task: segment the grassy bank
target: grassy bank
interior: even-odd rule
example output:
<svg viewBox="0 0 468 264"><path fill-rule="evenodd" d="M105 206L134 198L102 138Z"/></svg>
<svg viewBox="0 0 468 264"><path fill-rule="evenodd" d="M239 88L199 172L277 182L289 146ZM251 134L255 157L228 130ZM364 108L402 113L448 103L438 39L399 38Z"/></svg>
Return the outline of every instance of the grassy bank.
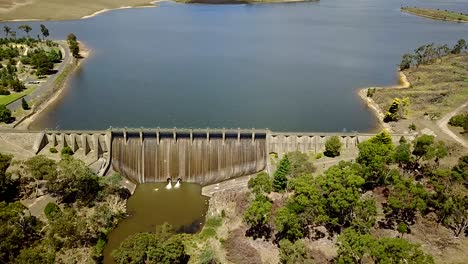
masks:
<svg viewBox="0 0 468 264"><path fill-rule="evenodd" d="M403 71L410 83L408 87L399 87L375 88L372 97L368 97L381 112L386 113L390 108L395 98L405 98L409 99L409 103L406 117L395 122L385 123L397 132L407 132L411 124L415 124L418 131L424 128L428 128L434 131L438 129L436 123L441 118L468 100L468 53L464 53L456 55L448 55L431 64L415 66Z"/></svg>
<svg viewBox="0 0 468 264"><path fill-rule="evenodd" d="M97 1L93 0L69 1L57 0L32 0L28 1L6 0L0 4L0 20L28 20L32 19L43 20L64 20L79 19L86 16L89 16L97 12L104 10L118 9L124 7L137 7L152 6L153 0L101 0Z"/></svg>
<svg viewBox="0 0 468 264"><path fill-rule="evenodd" d="M19 93L13 93L9 95L0 95L0 105L7 105L29 94L33 92L37 87L38 86L33 86Z"/></svg>
<svg viewBox="0 0 468 264"><path fill-rule="evenodd" d="M402 7L401 10L408 13L416 15L433 19L440 20L459 22L468 22L468 14L465 14L446 10L432 9L425 8L409 7Z"/></svg>

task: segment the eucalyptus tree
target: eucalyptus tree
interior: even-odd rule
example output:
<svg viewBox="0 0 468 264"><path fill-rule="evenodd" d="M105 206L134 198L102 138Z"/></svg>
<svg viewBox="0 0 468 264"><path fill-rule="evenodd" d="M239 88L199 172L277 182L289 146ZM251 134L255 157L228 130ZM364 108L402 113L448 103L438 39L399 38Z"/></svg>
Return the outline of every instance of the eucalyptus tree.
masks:
<svg viewBox="0 0 468 264"><path fill-rule="evenodd" d="M11 32L11 28L7 26L4 26L3 28L3 32L4 31L7 38L8 38L8 37Z"/></svg>
<svg viewBox="0 0 468 264"><path fill-rule="evenodd" d="M21 25L17 28L25 32L29 38L29 33L32 29L29 25L25 24L23 25Z"/></svg>

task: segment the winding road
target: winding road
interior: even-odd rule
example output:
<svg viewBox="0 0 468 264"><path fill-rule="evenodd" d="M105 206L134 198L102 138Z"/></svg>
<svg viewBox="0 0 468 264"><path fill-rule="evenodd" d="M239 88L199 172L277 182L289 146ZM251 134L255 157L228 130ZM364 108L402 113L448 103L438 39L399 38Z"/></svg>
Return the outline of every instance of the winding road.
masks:
<svg viewBox="0 0 468 264"><path fill-rule="evenodd" d="M458 107L454 110L446 115L441 119L437 122L438 127L446 134L466 148L468 148L468 144L466 141L459 137L448 128L448 123L451 117L455 116L455 115L463 109L468 106L468 101Z"/></svg>
<svg viewBox="0 0 468 264"><path fill-rule="evenodd" d="M40 85L36 90L22 98L25 98L27 102L33 101L42 95L47 93L49 90L53 89L53 85L55 81L60 74L68 64L72 62L72 57L70 53L68 48L64 42L60 41L56 43L58 43L63 55L62 61L55 70L58 71L54 74L50 75L45 82ZM12 111L18 110L18 109L22 108L21 98L18 98L17 100L7 105L8 109ZM32 80L24 80L25 83Z"/></svg>

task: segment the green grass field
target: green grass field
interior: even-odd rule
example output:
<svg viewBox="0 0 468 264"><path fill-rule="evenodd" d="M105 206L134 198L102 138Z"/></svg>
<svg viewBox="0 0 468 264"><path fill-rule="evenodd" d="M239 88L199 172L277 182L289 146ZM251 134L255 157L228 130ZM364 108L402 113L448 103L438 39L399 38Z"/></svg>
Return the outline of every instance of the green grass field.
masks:
<svg viewBox="0 0 468 264"><path fill-rule="evenodd" d="M9 95L0 95L0 105L7 105L29 94L33 92L37 87L38 86L34 86L29 88L28 88L22 92L18 93L13 93Z"/></svg>
<svg viewBox="0 0 468 264"><path fill-rule="evenodd" d="M426 8L408 7L403 7L400 9L404 12L410 13L412 14L439 20L447 20L451 21L468 22L468 14L459 13L451 11L445 10L430 9Z"/></svg>

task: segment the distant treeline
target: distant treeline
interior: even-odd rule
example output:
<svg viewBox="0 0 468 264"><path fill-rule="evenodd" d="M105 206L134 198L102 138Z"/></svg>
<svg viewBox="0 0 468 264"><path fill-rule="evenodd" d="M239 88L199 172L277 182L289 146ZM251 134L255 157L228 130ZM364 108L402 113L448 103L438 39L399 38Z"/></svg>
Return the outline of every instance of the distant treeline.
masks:
<svg viewBox="0 0 468 264"><path fill-rule="evenodd" d="M468 49L468 45L464 39L459 39L453 48L449 48L447 44L438 46L433 43L426 45L420 46L419 48L415 49L414 54L404 54L401 62L399 66L400 70L408 69L413 66L416 66L433 63L433 62L442 57L451 54L460 54Z"/></svg>

